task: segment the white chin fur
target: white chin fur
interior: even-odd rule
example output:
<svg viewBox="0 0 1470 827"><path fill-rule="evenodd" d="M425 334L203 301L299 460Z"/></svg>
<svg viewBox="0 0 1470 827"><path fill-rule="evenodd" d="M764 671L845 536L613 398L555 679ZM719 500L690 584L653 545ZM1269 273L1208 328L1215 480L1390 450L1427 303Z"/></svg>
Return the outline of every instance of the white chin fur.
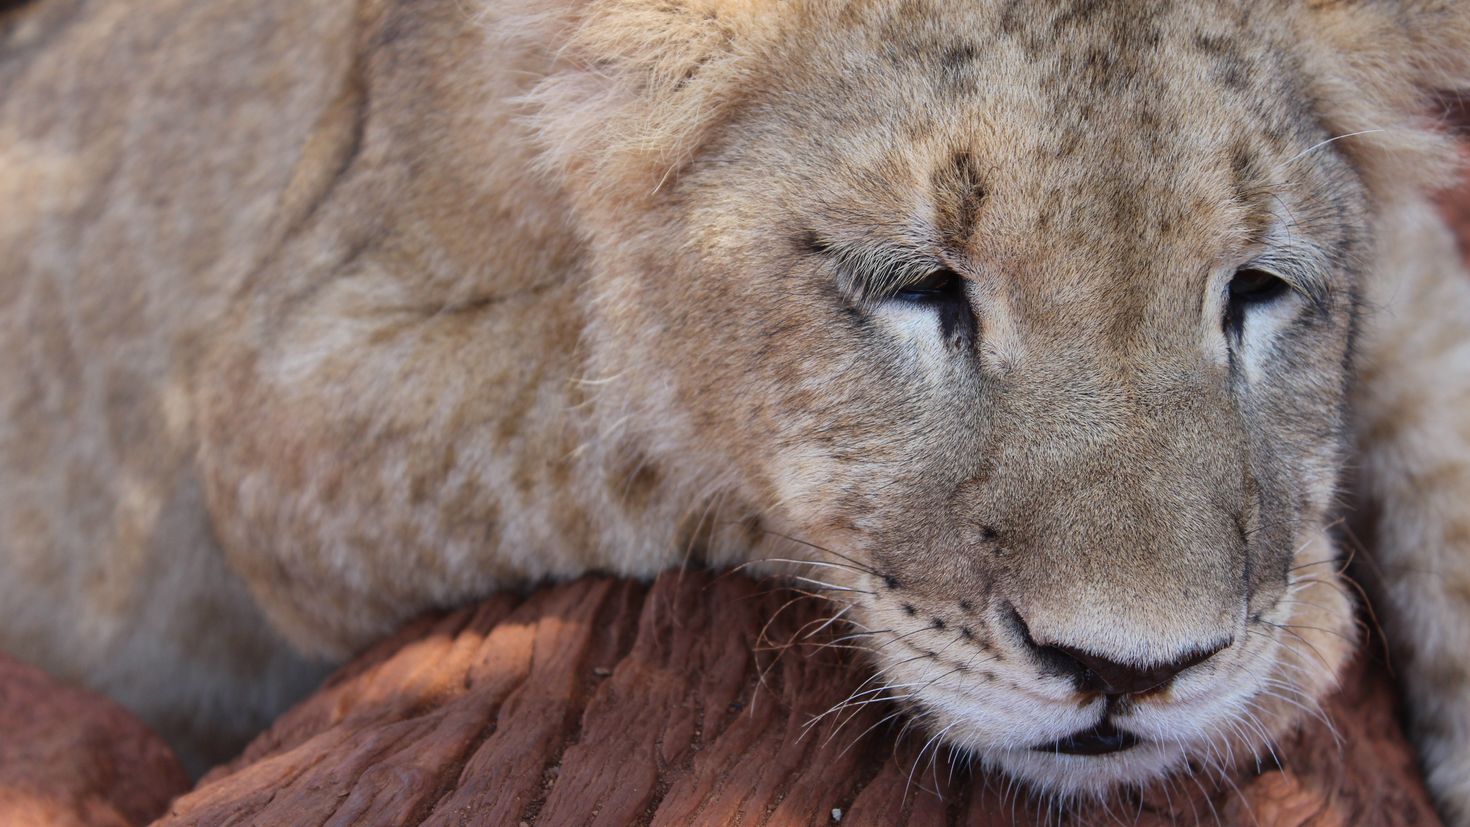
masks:
<svg viewBox="0 0 1470 827"><path fill-rule="evenodd" d="M986 767L1025 782L1041 793L1063 797L1102 798L1122 788L1141 787L1193 764L1213 767L1248 759L1267 746L1266 725L1247 722L1245 715L1260 699L1260 676L1252 675L1221 686L1217 680L1209 693L1181 702L1146 706L1114 719L1114 725L1137 736L1141 742L1123 751L1101 755L1073 755L1033 749L1035 745L1050 742L1089 728L1099 721L1100 700L1086 708L1059 708L1028 701L1015 702L1000 710L950 697L930 697L926 706L940 715L938 727L947 727L947 740ZM1255 656L1256 662L1275 663L1275 646Z"/></svg>
<svg viewBox="0 0 1470 827"><path fill-rule="evenodd" d="M1140 785L1180 769L1190 756L1179 744L1151 742L1137 745L1121 752L1097 756L1081 756L1046 752L1028 749L1013 749L976 753L986 767L1016 778L1045 793L1066 797L1101 798L1120 788Z"/></svg>

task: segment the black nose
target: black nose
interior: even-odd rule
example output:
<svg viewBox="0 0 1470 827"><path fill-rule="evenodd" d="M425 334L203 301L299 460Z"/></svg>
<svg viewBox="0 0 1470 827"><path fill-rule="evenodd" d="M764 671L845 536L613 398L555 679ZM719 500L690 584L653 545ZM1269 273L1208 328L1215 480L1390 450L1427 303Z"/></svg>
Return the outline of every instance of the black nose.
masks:
<svg viewBox="0 0 1470 827"><path fill-rule="evenodd" d="M1163 686L1179 673L1207 659L1229 644L1223 643L1192 651L1173 661L1140 666L1119 663L1074 647L1060 646L1045 647L1053 650L1063 658L1071 660L1072 671L1081 689L1109 695L1126 695L1142 693Z"/></svg>
<svg viewBox="0 0 1470 827"><path fill-rule="evenodd" d="M1231 641L1215 642L1200 646L1169 662L1148 664L1124 664L1074 646L1059 644L1042 645L1034 640L1023 618L1017 612L1013 616L1019 627L1025 641L1045 664L1055 670L1072 676L1081 690L1101 693L1107 695L1129 695L1143 693L1163 686L1179 673L1202 662L1230 645Z"/></svg>

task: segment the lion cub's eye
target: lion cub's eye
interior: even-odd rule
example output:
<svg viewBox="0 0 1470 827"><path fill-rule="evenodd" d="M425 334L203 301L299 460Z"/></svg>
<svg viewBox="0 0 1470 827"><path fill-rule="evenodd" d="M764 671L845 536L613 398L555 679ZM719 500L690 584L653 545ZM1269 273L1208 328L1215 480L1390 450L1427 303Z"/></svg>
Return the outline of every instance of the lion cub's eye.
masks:
<svg viewBox="0 0 1470 827"><path fill-rule="evenodd" d="M931 308L937 313L942 334L948 343L955 346L961 346L974 338L976 325L965 290L964 280L950 269L937 269L918 281L906 285L892 294L891 300Z"/></svg>
<svg viewBox="0 0 1470 827"><path fill-rule="evenodd" d="M1232 303L1254 304L1270 301L1283 295L1290 288L1283 280L1267 271L1247 268L1237 271L1229 285L1229 295Z"/></svg>
<svg viewBox="0 0 1470 827"><path fill-rule="evenodd" d="M894 298L904 301L918 303L933 303L963 300L963 290L960 277L948 268L935 271L919 281L905 286L894 294Z"/></svg>
<svg viewBox="0 0 1470 827"><path fill-rule="evenodd" d="M1253 268L1242 268L1235 273L1228 287L1228 301L1223 323L1224 330L1237 337L1243 332L1247 308L1254 306L1265 305L1282 297L1292 289L1282 279L1267 271Z"/></svg>

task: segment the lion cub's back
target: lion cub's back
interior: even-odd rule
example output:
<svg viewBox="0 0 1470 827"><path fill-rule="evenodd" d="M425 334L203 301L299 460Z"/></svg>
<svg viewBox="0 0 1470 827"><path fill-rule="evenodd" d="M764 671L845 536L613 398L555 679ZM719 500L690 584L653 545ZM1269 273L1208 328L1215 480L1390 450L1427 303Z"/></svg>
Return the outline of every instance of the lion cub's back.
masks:
<svg viewBox="0 0 1470 827"><path fill-rule="evenodd" d="M352 5L295 0L148 0L123 4L40 0L0 14L0 615L0 647L71 679L101 687L164 728L178 733L211 704L243 733L295 688L292 681L253 681L261 696L231 699L237 678L304 672L267 630L241 586L218 560L193 471L190 402L185 380L198 339L223 314L227 298L273 248L281 202L319 184L322 174L306 140L350 79L358 21ZM162 697L151 681L162 669L180 676L177 689Z"/></svg>

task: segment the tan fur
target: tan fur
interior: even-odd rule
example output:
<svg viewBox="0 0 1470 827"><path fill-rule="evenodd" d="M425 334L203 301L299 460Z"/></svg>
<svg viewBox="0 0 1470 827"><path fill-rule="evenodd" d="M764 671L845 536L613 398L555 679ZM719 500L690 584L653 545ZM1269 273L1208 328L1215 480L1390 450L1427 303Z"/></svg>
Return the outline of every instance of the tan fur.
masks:
<svg viewBox="0 0 1470 827"><path fill-rule="evenodd" d="M872 699L893 696L942 738L1050 792L1099 793L1200 762L1247 755L1313 707L1353 648L1352 604L1338 572L1339 472L1352 461L1377 512L1388 603L1433 787L1452 822L1470 820L1466 671L1470 664L1469 285L1426 198L1450 169L1448 142L1429 117L1435 91L1470 89L1470 11L1453 2L944 3L591 0L136 3L127 6L42 0L0 16L0 604L0 645L68 677L105 688L202 754L257 727L319 673L311 658L340 659L420 610L594 568L642 577L678 563L812 559L800 581L830 591L876 653ZM1050 670L1035 648L1060 644L1142 667L1226 644L1163 690L1110 707L1117 722L1149 742L1102 758L1031 750L1096 722L1104 703ZM1227 282L1253 262L1310 291L1249 312L1236 339L1222 327ZM965 313L949 317L891 293L941 267L962 276Z"/></svg>

